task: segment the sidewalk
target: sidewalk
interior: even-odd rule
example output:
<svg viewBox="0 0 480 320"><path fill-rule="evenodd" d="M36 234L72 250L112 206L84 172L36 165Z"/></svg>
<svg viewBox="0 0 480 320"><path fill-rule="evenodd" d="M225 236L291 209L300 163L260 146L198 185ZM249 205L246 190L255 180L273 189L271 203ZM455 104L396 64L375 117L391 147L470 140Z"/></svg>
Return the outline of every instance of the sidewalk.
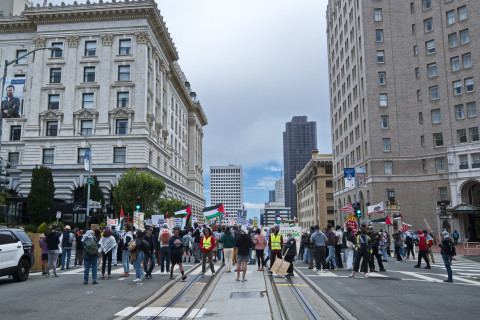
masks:
<svg viewBox="0 0 480 320"><path fill-rule="evenodd" d="M271 314L270 307L266 293L266 288L264 272L257 271L257 265L247 265L246 282L239 282L235 281L237 272L233 272L235 265L231 273L223 273L213 292L206 303L202 308L206 310L201 319L227 319L231 320L240 319L271 319Z"/></svg>

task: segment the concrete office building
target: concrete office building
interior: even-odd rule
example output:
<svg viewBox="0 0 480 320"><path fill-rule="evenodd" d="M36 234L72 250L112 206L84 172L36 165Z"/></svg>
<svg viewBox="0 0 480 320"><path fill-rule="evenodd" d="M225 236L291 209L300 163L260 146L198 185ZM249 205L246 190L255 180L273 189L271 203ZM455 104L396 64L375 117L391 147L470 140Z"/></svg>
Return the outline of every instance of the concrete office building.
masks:
<svg viewBox="0 0 480 320"><path fill-rule="evenodd" d="M285 195L285 206L291 208L291 219L297 217L297 211L296 207L297 203L295 186L292 184L297 172L301 171L310 159L312 151L317 148L317 139L316 122L307 120L309 119L305 116L294 116L291 121L286 123L286 129L283 133L283 147L284 159L285 179L284 183Z"/></svg>
<svg viewBox="0 0 480 320"><path fill-rule="evenodd" d="M85 140L78 132L87 136L92 146L92 174L97 176L104 194L108 210L112 209L111 191L124 171L134 166L163 178L166 184L165 196L173 197L192 205L194 216L201 218L204 206L202 156L203 126L207 125L207 118L178 63L179 55L154 0L126 2L64 5L43 7L37 6L26 9L21 17L0 18L0 61L12 60L34 49L54 46L62 49L57 51L40 50L8 67L8 77L27 77L23 95L23 107L18 118L4 118L1 156L10 160L13 166L10 188L13 192L25 198L29 194L32 168L42 164L52 169L55 186L55 198L70 202L82 202L87 173L84 168Z"/></svg>
<svg viewBox="0 0 480 320"><path fill-rule="evenodd" d="M480 73L479 47L480 20L476 18L480 12L480 2L463 0L418 0L402 1L328 0L327 22L332 138L333 153L357 158L357 166L366 169L367 187L358 191L364 213L367 202L374 203L395 199L400 205L405 221L415 228L425 228L425 219L436 232L446 226L451 232L454 227L465 237L468 226L472 225L480 232L480 141L478 132L479 122L476 102L479 98L479 90L474 89ZM343 174L344 167L353 167L353 161L336 155L333 161L335 210L338 222L343 222L347 215L341 213L341 207L355 201L355 189L345 189ZM456 218L453 222L439 218L437 201L450 200ZM454 208L463 202L473 206L470 214Z"/></svg>
<svg viewBox="0 0 480 320"><path fill-rule="evenodd" d="M212 206L223 203L224 209L227 214L227 218L234 218L236 222L237 210L243 210L243 181L242 166L230 165L226 166L210 166L210 201Z"/></svg>

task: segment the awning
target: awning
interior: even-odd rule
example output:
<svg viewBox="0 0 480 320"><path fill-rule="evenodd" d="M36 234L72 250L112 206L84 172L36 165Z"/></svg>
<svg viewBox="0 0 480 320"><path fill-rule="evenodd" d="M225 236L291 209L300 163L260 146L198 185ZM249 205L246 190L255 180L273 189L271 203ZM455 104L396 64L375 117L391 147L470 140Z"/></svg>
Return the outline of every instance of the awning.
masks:
<svg viewBox="0 0 480 320"><path fill-rule="evenodd" d="M461 214L480 214L480 206L473 205L464 203L462 203L448 210L448 212L450 212L454 214L454 215Z"/></svg>

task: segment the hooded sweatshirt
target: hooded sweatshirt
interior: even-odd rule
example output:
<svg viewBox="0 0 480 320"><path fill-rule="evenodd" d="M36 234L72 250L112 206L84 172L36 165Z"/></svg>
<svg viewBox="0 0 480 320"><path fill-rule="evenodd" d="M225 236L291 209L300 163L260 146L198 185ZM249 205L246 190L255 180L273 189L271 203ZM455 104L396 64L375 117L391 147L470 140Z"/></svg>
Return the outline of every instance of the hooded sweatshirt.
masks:
<svg viewBox="0 0 480 320"><path fill-rule="evenodd" d="M427 245L426 240L422 231L419 231L418 236L419 234L419 251L426 251L427 249Z"/></svg>

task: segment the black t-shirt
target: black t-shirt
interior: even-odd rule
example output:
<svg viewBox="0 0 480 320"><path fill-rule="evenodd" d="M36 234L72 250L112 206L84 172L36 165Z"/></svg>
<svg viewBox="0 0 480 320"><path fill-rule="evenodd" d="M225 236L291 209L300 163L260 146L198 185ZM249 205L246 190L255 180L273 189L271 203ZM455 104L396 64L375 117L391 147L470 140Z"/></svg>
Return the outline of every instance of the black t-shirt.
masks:
<svg viewBox="0 0 480 320"><path fill-rule="evenodd" d="M249 235L247 234L240 234L237 239L236 242L236 246L238 249L237 254L240 255L248 255L249 253L249 251L252 245L252 241Z"/></svg>

